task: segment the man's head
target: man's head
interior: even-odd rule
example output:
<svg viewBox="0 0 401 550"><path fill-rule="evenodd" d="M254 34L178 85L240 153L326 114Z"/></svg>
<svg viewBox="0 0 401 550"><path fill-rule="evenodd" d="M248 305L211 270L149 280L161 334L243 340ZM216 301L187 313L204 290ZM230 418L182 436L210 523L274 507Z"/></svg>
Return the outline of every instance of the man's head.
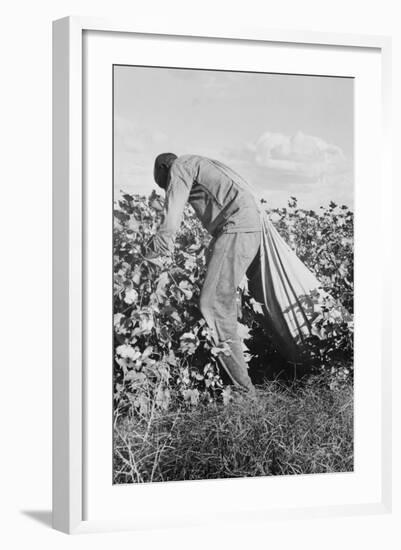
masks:
<svg viewBox="0 0 401 550"><path fill-rule="evenodd" d="M157 156L155 160L154 169L154 178L157 185L163 189L167 189L168 179L168 175L172 164L177 157L174 153L164 153Z"/></svg>

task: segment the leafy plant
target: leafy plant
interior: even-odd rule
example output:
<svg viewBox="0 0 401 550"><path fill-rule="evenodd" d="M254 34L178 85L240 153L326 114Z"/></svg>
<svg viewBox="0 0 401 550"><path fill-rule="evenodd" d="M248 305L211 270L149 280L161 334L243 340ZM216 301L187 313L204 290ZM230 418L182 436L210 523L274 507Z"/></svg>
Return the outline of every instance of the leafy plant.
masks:
<svg viewBox="0 0 401 550"><path fill-rule="evenodd" d="M226 350L215 347L197 305L205 270L205 252L209 239L190 207L186 207L183 221L176 239L173 258L149 259L151 240L160 222L162 200L153 192L149 198L137 195L123 195L116 206L114 213L114 394L116 415L134 415L144 418L158 411L167 411L173 406L188 409L214 401L221 396L229 402L218 363L218 355ZM272 220L280 233L301 259L318 277L323 287L349 311L353 310L353 214L347 207L331 204L318 213L298 209L296 198L291 198L288 207L269 211ZM352 375L353 329L351 320L346 321L328 306L323 308L321 317L316 325L316 337L309 342L309 369L328 371L332 383L340 383ZM250 296L244 283L241 293L243 315L240 326L240 332L245 340L251 375L256 379L281 372L293 374L293 367L286 364L276 351L273 340L262 324L260 306Z"/></svg>

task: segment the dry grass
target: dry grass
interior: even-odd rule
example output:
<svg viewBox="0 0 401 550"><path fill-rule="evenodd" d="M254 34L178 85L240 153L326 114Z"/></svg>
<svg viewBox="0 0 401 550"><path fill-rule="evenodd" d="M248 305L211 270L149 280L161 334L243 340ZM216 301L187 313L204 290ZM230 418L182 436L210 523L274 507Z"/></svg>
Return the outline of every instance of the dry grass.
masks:
<svg viewBox="0 0 401 550"><path fill-rule="evenodd" d="M274 382L267 383L257 389L257 399L238 398L227 405L216 404L151 416L140 420L121 420L116 422L114 445L114 483L155 482L173 480L187 480L337 472L353 471L353 390L351 384L332 389L319 379L315 379L308 384L297 383L290 387Z"/></svg>

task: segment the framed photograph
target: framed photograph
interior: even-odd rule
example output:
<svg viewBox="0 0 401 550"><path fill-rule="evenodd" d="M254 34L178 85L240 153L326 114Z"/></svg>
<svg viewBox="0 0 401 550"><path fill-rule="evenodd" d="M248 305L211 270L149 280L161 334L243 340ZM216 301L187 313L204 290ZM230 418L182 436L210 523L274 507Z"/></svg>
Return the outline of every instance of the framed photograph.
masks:
<svg viewBox="0 0 401 550"><path fill-rule="evenodd" d="M385 235L390 231L385 213L391 194L389 152L390 42L389 38L249 29L144 28L139 24L72 17L54 21L53 46L53 527L69 533L235 521L267 521L272 518L385 513L391 509L391 372L388 274L390 253Z"/></svg>

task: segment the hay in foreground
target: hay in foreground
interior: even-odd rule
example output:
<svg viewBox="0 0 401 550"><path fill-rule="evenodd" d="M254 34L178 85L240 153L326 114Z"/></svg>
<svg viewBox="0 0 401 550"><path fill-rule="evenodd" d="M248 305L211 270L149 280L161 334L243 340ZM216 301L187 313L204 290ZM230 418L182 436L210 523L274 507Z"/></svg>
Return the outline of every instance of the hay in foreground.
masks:
<svg viewBox="0 0 401 550"><path fill-rule="evenodd" d="M189 480L341 472L353 471L353 390L351 382L331 389L322 379L310 378L308 383L295 383L289 386L276 382L269 382L257 388L257 399L235 398L229 404L214 403L187 410L181 408L165 413L151 414L146 418L125 419L116 422L114 442L114 483L134 483Z"/></svg>

